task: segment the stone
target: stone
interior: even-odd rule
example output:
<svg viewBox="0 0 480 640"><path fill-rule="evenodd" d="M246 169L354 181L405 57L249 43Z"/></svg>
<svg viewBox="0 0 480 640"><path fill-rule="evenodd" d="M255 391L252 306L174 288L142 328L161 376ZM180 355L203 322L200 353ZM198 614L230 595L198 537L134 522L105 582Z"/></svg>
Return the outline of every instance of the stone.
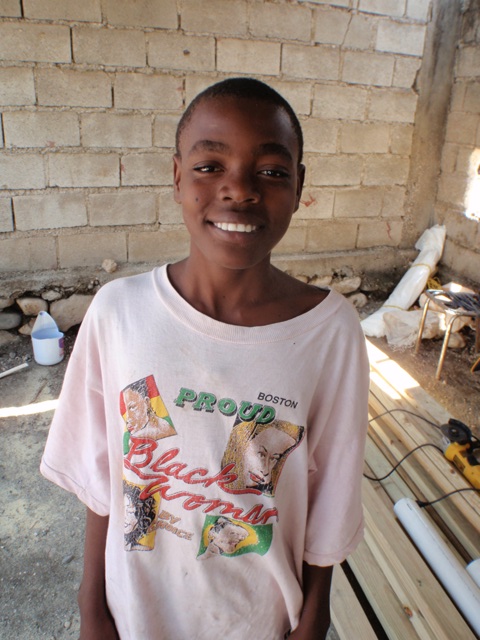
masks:
<svg viewBox="0 0 480 640"><path fill-rule="evenodd" d="M32 318L28 322L18 329L18 333L24 336L31 336L32 331L36 320L36 318Z"/></svg>
<svg viewBox="0 0 480 640"><path fill-rule="evenodd" d="M368 299L366 295L360 292L351 295L347 297L347 300L351 303L358 309L365 307L368 302Z"/></svg>
<svg viewBox="0 0 480 640"><path fill-rule="evenodd" d="M15 301L20 308L23 313L28 316L36 316L42 311L48 311L48 302L41 298L31 297L27 297L23 298L19 298Z"/></svg>
<svg viewBox="0 0 480 640"><path fill-rule="evenodd" d="M117 264L114 260L110 259L105 259L102 263L102 269L108 273L113 273L117 270L118 266Z"/></svg>
<svg viewBox="0 0 480 640"><path fill-rule="evenodd" d="M51 289L53 290L48 290L42 293L41 295L42 299L43 299L49 302L54 302L52 301L58 300L62 298L62 293L56 290Z"/></svg>
<svg viewBox="0 0 480 640"><path fill-rule="evenodd" d="M6 298L0 297L0 310L7 308L13 305L15 301L13 298Z"/></svg>
<svg viewBox="0 0 480 640"><path fill-rule="evenodd" d="M304 283L308 283L309 281L309 279L307 275L303 274L299 274L294 276L296 279Z"/></svg>
<svg viewBox="0 0 480 640"><path fill-rule="evenodd" d="M361 282L361 278L358 276L352 276L354 277L349 277L339 280L332 282L332 288L339 293L344 294L352 293L356 291L360 288Z"/></svg>
<svg viewBox="0 0 480 640"><path fill-rule="evenodd" d="M50 314L57 324L60 331L64 332L72 327L81 323L90 304L94 296L91 295L74 294L68 298L56 301L51 304L50 310Z"/></svg>
<svg viewBox="0 0 480 640"><path fill-rule="evenodd" d="M20 313L13 311L4 311L0 313L0 330L8 330L17 328L22 323L22 317Z"/></svg>
<svg viewBox="0 0 480 640"><path fill-rule="evenodd" d="M321 288L329 287L332 281L332 276L326 275L324 276L315 276L310 280L309 284Z"/></svg>

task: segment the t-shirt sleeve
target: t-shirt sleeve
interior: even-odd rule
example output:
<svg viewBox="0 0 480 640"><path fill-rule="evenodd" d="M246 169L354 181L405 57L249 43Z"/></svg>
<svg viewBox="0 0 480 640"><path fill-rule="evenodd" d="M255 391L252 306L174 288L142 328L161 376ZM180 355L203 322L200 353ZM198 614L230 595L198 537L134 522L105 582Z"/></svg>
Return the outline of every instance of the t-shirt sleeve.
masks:
<svg viewBox="0 0 480 640"><path fill-rule="evenodd" d="M110 504L110 480L108 446L103 391L101 360L98 345L98 332L96 320L96 299L94 299L80 328L67 369L57 408L54 415L40 467L40 471L45 477L61 487L75 494L86 506L99 515L108 515Z"/></svg>
<svg viewBox="0 0 480 640"><path fill-rule="evenodd" d="M327 390L323 389L321 403L313 420L319 420L317 440L311 443L309 466L309 513L307 525L304 560L311 565L326 566L341 562L356 548L363 536L363 515L361 499L361 488L368 414L369 367L364 335L355 317L343 327L341 339L333 346L330 359Z"/></svg>

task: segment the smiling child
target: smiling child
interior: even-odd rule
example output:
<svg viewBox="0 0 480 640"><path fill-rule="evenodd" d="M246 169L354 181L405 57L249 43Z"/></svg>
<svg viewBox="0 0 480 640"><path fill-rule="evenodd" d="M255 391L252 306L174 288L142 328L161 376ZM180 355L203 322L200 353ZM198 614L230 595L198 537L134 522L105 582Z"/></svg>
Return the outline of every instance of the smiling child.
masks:
<svg viewBox="0 0 480 640"><path fill-rule="evenodd" d="M367 421L368 369L364 339L354 308L337 293L308 286L271 265L271 252L283 237L299 204L305 174L301 125L289 104L269 86L250 78L231 78L208 88L191 103L178 124L173 186L191 239L189 257L176 263L157 267L152 272L111 282L98 291L79 332L40 468L49 479L77 495L87 506L84 575L79 594L82 640L203 640L220 637L234 640L325 639L330 620L329 593L333 565L343 561L362 539L361 477Z"/></svg>

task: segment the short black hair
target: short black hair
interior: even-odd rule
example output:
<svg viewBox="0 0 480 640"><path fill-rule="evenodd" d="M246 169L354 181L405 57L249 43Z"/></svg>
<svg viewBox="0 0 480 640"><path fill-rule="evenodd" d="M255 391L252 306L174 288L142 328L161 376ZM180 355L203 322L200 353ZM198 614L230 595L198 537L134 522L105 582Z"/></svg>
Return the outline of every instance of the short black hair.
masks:
<svg viewBox="0 0 480 640"><path fill-rule="evenodd" d="M298 162L302 162L303 152L303 135L300 123L291 105L276 91L266 84L256 79L247 77L236 77L227 79L214 84L208 87L196 96L189 105L183 114L178 124L176 132L176 153L180 155L179 149L181 136L184 130L190 121L196 109L201 102L208 99L228 97L239 98L246 98L268 103L284 110L289 119L297 140L299 155Z"/></svg>

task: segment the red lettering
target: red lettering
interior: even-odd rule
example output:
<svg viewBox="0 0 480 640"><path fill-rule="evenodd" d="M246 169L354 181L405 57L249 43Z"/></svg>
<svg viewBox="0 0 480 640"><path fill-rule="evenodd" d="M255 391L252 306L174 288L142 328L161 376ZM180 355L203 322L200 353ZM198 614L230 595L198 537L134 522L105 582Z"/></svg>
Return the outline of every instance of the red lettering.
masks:
<svg viewBox="0 0 480 640"><path fill-rule="evenodd" d="M135 436L131 436L130 438L132 445L125 459L129 462L131 466L130 468L142 468L146 466L149 466L152 460L154 452L158 446L154 440L142 438L136 438ZM143 460L132 462L133 456L138 456L143 457Z"/></svg>

